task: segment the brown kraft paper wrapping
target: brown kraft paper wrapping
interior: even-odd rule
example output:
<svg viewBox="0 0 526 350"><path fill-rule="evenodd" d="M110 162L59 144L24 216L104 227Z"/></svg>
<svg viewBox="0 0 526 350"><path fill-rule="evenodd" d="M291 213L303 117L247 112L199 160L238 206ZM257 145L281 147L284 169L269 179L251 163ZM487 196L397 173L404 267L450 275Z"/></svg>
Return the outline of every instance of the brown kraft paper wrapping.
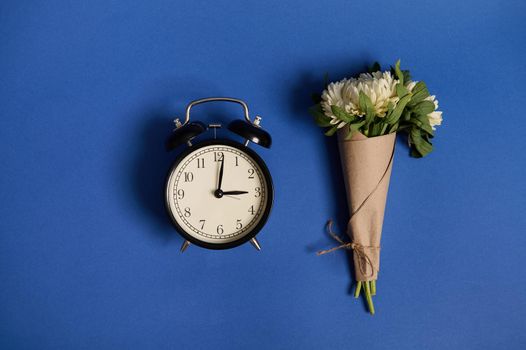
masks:
<svg viewBox="0 0 526 350"><path fill-rule="evenodd" d="M367 281L376 280L380 265L380 244L384 214L392 166L396 133L368 138L357 131L350 140L345 140L346 133L341 130L338 133L338 141L350 215L347 232L353 243L353 255L356 281Z"/></svg>

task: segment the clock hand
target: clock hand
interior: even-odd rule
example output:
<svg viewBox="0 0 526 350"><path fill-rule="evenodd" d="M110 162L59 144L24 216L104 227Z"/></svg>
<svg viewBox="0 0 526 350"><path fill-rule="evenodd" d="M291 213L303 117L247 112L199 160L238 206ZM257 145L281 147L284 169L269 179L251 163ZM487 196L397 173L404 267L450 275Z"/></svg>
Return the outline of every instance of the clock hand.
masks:
<svg viewBox="0 0 526 350"><path fill-rule="evenodd" d="M221 164L219 172L218 184L217 188L214 192L214 196L217 198L221 198L223 196L223 192L221 189L222 182L223 178L224 166L224 155L223 158L221 160Z"/></svg>
<svg viewBox="0 0 526 350"><path fill-rule="evenodd" d="M220 191L221 189L222 182L223 178L224 166L224 155L223 158L221 160L221 167L220 167L218 183L217 190Z"/></svg>
<svg viewBox="0 0 526 350"><path fill-rule="evenodd" d="M246 191L222 191L222 194L225 195L238 195L250 193Z"/></svg>

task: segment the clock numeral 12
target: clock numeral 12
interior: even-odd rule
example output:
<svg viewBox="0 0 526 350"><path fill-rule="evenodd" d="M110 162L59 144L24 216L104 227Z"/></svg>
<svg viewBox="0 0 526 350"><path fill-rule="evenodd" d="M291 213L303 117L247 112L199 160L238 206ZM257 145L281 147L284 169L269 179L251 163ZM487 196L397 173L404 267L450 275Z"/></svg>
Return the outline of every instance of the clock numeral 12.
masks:
<svg viewBox="0 0 526 350"><path fill-rule="evenodd" d="M224 156L223 152L214 152L214 161L217 162L222 161L224 157Z"/></svg>

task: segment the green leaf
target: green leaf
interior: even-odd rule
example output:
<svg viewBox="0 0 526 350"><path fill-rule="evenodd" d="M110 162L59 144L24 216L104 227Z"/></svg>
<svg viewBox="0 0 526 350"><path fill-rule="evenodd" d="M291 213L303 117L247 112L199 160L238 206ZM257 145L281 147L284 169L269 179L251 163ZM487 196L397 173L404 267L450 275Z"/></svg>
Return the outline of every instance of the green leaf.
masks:
<svg viewBox="0 0 526 350"><path fill-rule="evenodd" d="M391 128L389 128L387 133L389 134L391 133L400 131L399 127L399 123L396 123L392 125Z"/></svg>
<svg viewBox="0 0 526 350"><path fill-rule="evenodd" d="M346 137L344 138L347 140L351 140L352 137L355 131L355 130L352 129L350 125L348 127L348 133Z"/></svg>
<svg viewBox="0 0 526 350"><path fill-rule="evenodd" d="M411 102L411 106L412 105L416 104L422 101L430 95L426 85L424 82L420 81L415 86L412 91L413 97Z"/></svg>
<svg viewBox="0 0 526 350"><path fill-rule="evenodd" d="M420 118L414 118L410 119L409 123L410 123L417 127L422 131L426 133L426 137L427 135L431 137L435 136L434 135L434 132L427 118L428 117L422 118L418 117Z"/></svg>
<svg viewBox="0 0 526 350"><path fill-rule="evenodd" d="M398 79L403 86L404 82L404 76L400 68L400 59L398 59L395 65L394 71L395 69L395 74Z"/></svg>
<svg viewBox="0 0 526 350"><path fill-rule="evenodd" d="M316 115L314 118L317 125L321 127L328 127L332 125L330 122L331 120L324 116Z"/></svg>
<svg viewBox="0 0 526 350"><path fill-rule="evenodd" d="M366 94L362 91L360 91L359 94L359 105L360 109L366 113L366 112L368 108L367 99L370 101L370 100Z"/></svg>
<svg viewBox="0 0 526 350"><path fill-rule="evenodd" d="M410 100L412 95L408 94L404 96L398 101L398 102L396 106L385 118L385 122L389 124L393 124L397 122L402 114L406 105Z"/></svg>
<svg viewBox="0 0 526 350"><path fill-rule="evenodd" d="M431 113L435 110L435 105L434 103L430 101L424 100L415 105L412 109L415 114L426 116Z"/></svg>
<svg viewBox="0 0 526 350"><path fill-rule="evenodd" d="M342 108L338 106L334 105L332 105L331 108L331 110L336 117L337 118L342 121L346 123L349 123L355 120L355 116L347 112Z"/></svg>
<svg viewBox="0 0 526 350"><path fill-rule="evenodd" d="M421 133L419 129L415 127L411 129L409 137L410 137L410 142L412 147L416 152L411 151L411 156L417 156L423 157L430 153L433 149L432 144L422 137Z"/></svg>
<svg viewBox="0 0 526 350"><path fill-rule="evenodd" d="M388 110L387 113L391 113L394 108L394 104L391 102L389 102L388 104L388 108L387 106Z"/></svg>
<svg viewBox="0 0 526 350"><path fill-rule="evenodd" d="M401 118L400 119L404 121L409 121L411 118L411 112L407 109L405 109L402 114ZM409 104L410 104L412 100L408 103Z"/></svg>
<svg viewBox="0 0 526 350"><path fill-rule="evenodd" d="M309 109L309 113L313 116L315 121L318 126L323 127L327 127L333 125L330 123L331 119L332 118L327 117L324 113L320 105L318 105L320 104L313 106Z"/></svg>
<svg viewBox="0 0 526 350"><path fill-rule="evenodd" d="M410 155L415 158L421 158L423 157L413 146L411 149Z"/></svg>
<svg viewBox="0 0 526 350"><path fill-rule="evenodd" d="M383 123L378 122L372 124L372 128L370 130L369 137L378 136L382 135Z"/></svg>
<svg viewBox="0 0 526 350"><path fill-rule="evenodd" d="M363 126L366 124L366 120L364 118L362 121L350 124L349 126L351 130L357 131Z"/></svg>
<svg viewBox="0 0 526 350"><path fill-rule="evenodd" d="M420 154L421 154L423 158L425 156L432 152L433 148L432 144L427 141L423 139L422 138L422 142L417 146L415 146Z"/></svg>
<svg viewBox="0 0 526 350"><path fill-rule="evenodd" d="M349 127L349 133L346 138L346 139L350 139L354 133L358 131L364 126L366 122L365 118L361 118L360 121L359 121L349 124L348 129Z"/></svg>
<svg viewBox="0 0 526 350"><path fill-rule="evenodd" d="M396 92L398 97L401 98L406 95L410 94L408 90L403 84L399 83L396 86Z"/></svg>
<svg viewBox="0 0 526 350"><path fill-rule="evenodd" d="M398 132L404 132L411 128L413 126L409 124L399 124L399 125L396 130Z"/></svg>
<svg viewBox="0 0 526 350"><path fill-rule="evenodd" d="M375 115L375 110L371 100L370 99L363 91L359 91L359 101L360 109L365 112L365 116L366 124L368 125L374 119Z"/></svg>
<svg viewBox="0 0 526 350"><path fill-rule="evenodd" d="M332 126L328 131L325 132L326 137L327 136L331 136L335 134L338 129L337 125Z"/></svg>

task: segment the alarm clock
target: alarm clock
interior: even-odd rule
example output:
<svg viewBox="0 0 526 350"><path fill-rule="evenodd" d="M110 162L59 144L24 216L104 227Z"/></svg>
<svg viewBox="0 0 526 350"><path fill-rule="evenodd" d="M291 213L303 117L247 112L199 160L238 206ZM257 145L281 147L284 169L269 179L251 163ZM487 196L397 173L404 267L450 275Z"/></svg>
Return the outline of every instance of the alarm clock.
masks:
<svg viewBox="0 0 526 350"><path fill-rule="evenodd" d="M175 118L175 128L165 143L167 150L172 151L183 145L187 146L177 156L168 173L165 190L165 204L168 215L174 227L185 238L180 251L184 252L190 244L210 249L226 249L236 247L249 241L258 250L262 249L256 237L267 221L273 204L273 187L271 175L264 161L249 145L255 144L269 149L272 141L270 134L261 127L261 117L257 116L251 121L247 104L239 99L224 97L211 97L193 101L187 105L184 123ZM190 114L193 107L200 104L219 101L239 104L243 109L245 118L232 121L228 126L228 130L244 139L242 143L229 139L218 139L216 131L222 124L205 124L198 121L190 122ZM194 143L196 137L210 131L213 130L213 138Z"/></svg>

